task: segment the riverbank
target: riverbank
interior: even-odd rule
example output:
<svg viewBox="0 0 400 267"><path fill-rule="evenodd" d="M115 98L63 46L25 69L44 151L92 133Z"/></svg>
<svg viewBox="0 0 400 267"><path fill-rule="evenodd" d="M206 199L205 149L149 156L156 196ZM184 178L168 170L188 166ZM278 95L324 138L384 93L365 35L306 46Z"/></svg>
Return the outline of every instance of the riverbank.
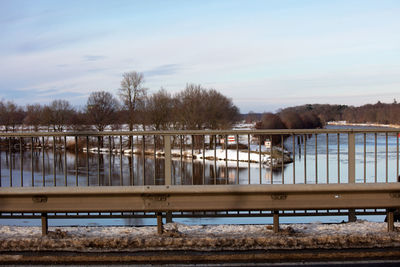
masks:
<svg viewBox="0 0 400 267"><path fill-rule="evenodd" d="M400 129L400 125L394 124L386 124L368 123L352 123L344 121L330 121L332 122L327 122L327 125L347 126L351 126L368 127L376 127L393 128Z"/></svg>
<svg viewBox="0 0 400 267"><path fill-rule="evenodd" d="M253 146L252 150L223 149L219 147L215 149L207 149L203 151L202 149L190 150L171 149L171 158L177 160L179 159L192 160L223 161L227 161L236 164L237 162L242 163L260 163L260 161L270 167L280 167L284 164L294 162L289 152L278 147L273 146L272 153L272 160L271 157L271 152L262 150L261 153ZM98 153L107 155L111 152L113 154L122 154L126 156L137 155L142 155L142 153L147 156L155 156L159 158L165 158L165 150L155 150L152 148L148 148L143 152L141 148L129 149L131 148L121 149L115 149L91 147L88 151L85 147L81 149L85 153L97 154ZM245 168L248 165L244 165Z"/></svg>
<svg viewBox="0 0 400 267"><path fill-rule="evenodd" d="M400 223L395 223L396 232L387 232L387 224L379 222L358 221L352 223L330 224L315 223L309 224L293 224L281 225L281 233L273 233L272 225L187 225L175 223L166 224L164 235L157 235L157 227L49 227L50 232L48 236L42 238L40 227L0 226L0 251L5 252L36 251L91 252L112 252L169 251L221 251L276 250L329 249L378 248L400 248Z"/></svg>

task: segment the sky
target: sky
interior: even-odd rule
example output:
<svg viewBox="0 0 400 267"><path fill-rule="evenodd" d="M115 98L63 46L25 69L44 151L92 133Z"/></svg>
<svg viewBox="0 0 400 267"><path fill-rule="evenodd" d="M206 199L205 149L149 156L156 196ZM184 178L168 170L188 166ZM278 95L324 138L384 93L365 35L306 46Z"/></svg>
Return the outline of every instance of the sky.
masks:
<svg viewBox="0 0 400 267"><path fill-rule="evenodd" d="M285 107L306 104L343 104L357 106L378 101L390 103L395 99L400 100L400 0L353 1L301 0L174 0L147 1L56 0L0 0L0 99L13 101L22 105L36 103L46 104L56 99L66 99L76 106L84 106L91 91L108 91L116 95L124 72L134 71L143 72L150 95L162 87L173 94L183 90L187 84L192 83L215 89L232 99L242 113L252 112L273 112Z"/></svg>

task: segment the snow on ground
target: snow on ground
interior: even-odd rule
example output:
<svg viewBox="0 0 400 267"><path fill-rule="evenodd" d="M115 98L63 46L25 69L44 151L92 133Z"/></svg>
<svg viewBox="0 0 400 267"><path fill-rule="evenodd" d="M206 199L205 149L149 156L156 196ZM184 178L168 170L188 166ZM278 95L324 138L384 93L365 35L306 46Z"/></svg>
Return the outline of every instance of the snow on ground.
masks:
<svg viewBox="0 0 400 267"><path fill-rule="evenodd" d="M213 160L215 155L216 160L220 160L225 161L226 158L229 161L237 161L237 159L242 162L249 162L249 155L250 153L250 162L256 163L260 163L260 157L258 151L254 150L249 153L247 150L243 151L232 149L224 150L226 149L217 148L214 153L214 149L208 150L204 150L204 158L208 160ZM182 158L188 158L203 159L203 150L198 149L193 151L193 155L191 150L182 150ZM133 151L130 149L123 149L122 151L126 156L130 156L132 154L130 153L139 154L143 153L141 149L134 149ZM171 152L173 159L180 158L181 149L171 149ZM261 162L264 163L268 162L271 156L267 154L261 154ZM163 150L156 150L156 157L164 157L165 154ZM103 154L107 154L110 152L109 148L100 148L99 152ZM98 148L94 147L89 149L89 153L98 153ZM154 154L154 150L146 150L145 154L150 155ZM111 153L121 153L121 149L113 149ZM82 148L83 152L87 152L87 148Z"/></svg>
<svg viewBox="0 0 400 267"><path fill-rule="evenodd" d="M343 121L331 121L326 123L328 124L326 125L330 125L349 126L353 126L372 127L377 127L394 128L400 128L400 125L394 124L388 124L370 123L354 123Z"/></svg>
<svg viewBox="0 0 400 267"><path fill-rule="evenodd" d="M155 226L137 227L49 227L49 236L41 237L41 227L0 226L0 251L116 251L189 250L207 251L230 250L277 249L358 248L371 248L400 247L400 223L395 223L397 232L387 232L387 224L379 222L358 221L353 223L331 224L314 223L310 224L293 224L281 225L281 233L273 233L271 225L187 225L175 223L166 224L164 235L157 235Z"/></svg>
<svg viewBox="0 0 400 267"><path fill-rule="evenodd" d="M225 160L226 158L230 161L234 161L238 160L244 162L248 162L250 157L250 162L258 162L260 161L260 157L258 153L248 153L248 151L239 151L228 149L229 150L221 149L216 149L215 154L217 160ZM206 159L215 157L214 156L214 150L205 150L204 152L204 156ZM261 155L261 162L266 162L270 157L269 155ZM199 153L194 153L194 155L200 159L204 158L203 157L203 153L202 151Z"/></svg>

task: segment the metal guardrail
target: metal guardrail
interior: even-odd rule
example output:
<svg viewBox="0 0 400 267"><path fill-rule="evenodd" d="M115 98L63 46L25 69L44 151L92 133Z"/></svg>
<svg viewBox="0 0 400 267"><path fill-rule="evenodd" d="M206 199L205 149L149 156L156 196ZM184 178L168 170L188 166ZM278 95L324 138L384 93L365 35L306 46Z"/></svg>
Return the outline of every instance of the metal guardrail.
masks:
<svg viewBox="0 0 400 267"><path fill-rule="evenodd" d="M388 230L392 232L394 228L393 219L393 209L400 207L400 183L389 184L317 185L230 185L208 186L149 186L127 187L84 187L68 188L64 187L42 188L0 188L0 211L5 212L36 212L42 214L43 220L44 234L47 234L47 213L56 212L103 212L124 211L128 212L137 211L156 212L158 219L159 233L162 233L162 213L166 214L175 211L227 211L273 210L275 232L279 232L279 211L285 210L322 209L333 209L382 208L388 209Z"/></svg>
<svg viewBox="0 0 400 267"><path fill-rule="evenodd" d="M134 132L18 133L0 133L0 142L2 150L0 156L0 198L6 196L8 192L27 192L35 189L39 195L52 195L52 191L65 194L82 190L94 190L98 193L110 195L114 190L123 195L126 190L140 191L142 186L148 186L153 189L155 185L161 185L162 190L166 190L165 186L186 191L193 199L194 190L200 190L195 198L207 202L207 196L213 189L225 197L224 190L234 185L247 185L248 190L254 186L262 188L264 195L280 184L287 188L302 188L308 196L316 197L316 194L308 194L307 183L334 189L343 184L340 190L364 183L378 187L387 183L386 202L376 206L367 203L370 196L375 197L375 190L358 195L365 200L346 198L343 203L348 203L340 207L336 205L312 208L317 201L310 197L303 209L326 209L329 216L329 209L346 209L336 213L348 215L350 221L355 219L355 214L372 213L365 209L374 209L373 213L386 213L379 210L400 207L395 196L399 174L399 129L318 129L316 130L250 130L228 131L148 131ZM274 204L264 206L249 206L245 209L231 196L236 208L224 206L220 211L272 211L264 216L278 216L277 210L287 210ZM53 212L57 218L57 210L49 211L13 209L7 211L3 201L0 207L1 217L20 216L23 212L42 213L42 218L47 218L49 212ZM172 212L187 210L169 208L163 211L169 221ZM265 138L276 144L270 149L265 148L262 142ZM194 205L191 211L218 210L199 207L206 204ZM131 209L129 211L155 212L159 219L161 215L156 210ZM124 209L105 210L112 216L114 211L123 213ZM227 147L226 143L230 135L236 140ZM60 212L80 212L78 208L68 211L64 209ZM233 213L226 213L221 216L238 216ZM291 206L290 210L297 210L300 206ZM18 196L11 201L18 203ZM224 145L220 143L221 139L226 140ZM264 199L257 193L257 199ZM273 160L281 164L274 165ZM363 205L351 205L356 202ZM96 212L94 208L87 212ZM218 203L215 198L213 203ZM332 196L332 192L326 195Z"/></svg>

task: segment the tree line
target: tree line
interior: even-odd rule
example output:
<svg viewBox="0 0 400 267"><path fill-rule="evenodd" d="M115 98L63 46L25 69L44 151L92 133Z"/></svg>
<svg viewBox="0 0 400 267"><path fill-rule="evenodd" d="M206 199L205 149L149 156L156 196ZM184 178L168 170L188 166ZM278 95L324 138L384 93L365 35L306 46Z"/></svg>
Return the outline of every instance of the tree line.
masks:
<svg viewBox="0 0 400 267"><path fill-rule="evenodd" d="M95 91L90 94L84 107L80 108L74 107L69 101L61 99L55 100L46 105L38 104L28 104L22 107L11 101L0 100L0 124L6 132L18 130L20 126L27 126L34 131L44 130L61 132L68 130L78 131L95 129L101 131L106 129L119 130L126 124L130 132L138 127L144 130L189 130L212 129L228 129L239 119L239 109L233 104L232 100L213 89L208 89L199 85L189 84L180 92L172 94L162 88L153 94L148 94L148 89L144 87L144 77L142 73L133 71L122 74L121 85L115 97L111 92L101 91Z"/></svg>
<svg viewBox="0 0 400 267"><path fill-rule="evenodd" d="M265 113L262 115L260 120L256 122L255 127L257 129L308 129L319 128L323 126L322 121L318 113L313 110L305 109L298 107L292 107L290 108L283 109L276 113Z"/></svg>
<svg viewBox="0 0 400 267"><path fill-rule="evenodd" d="M392 103L382 103L379 101L375 104L368 104L357 107L344 105L316 104L309 104L282 109L275 113L266 113L262 114L250 112L243 118L248 122L256 122L256 129L307 129L320 128L330 121L344 121L352 123L366 123L389 124L400 124L400 105L395 99Z"/></svg>

